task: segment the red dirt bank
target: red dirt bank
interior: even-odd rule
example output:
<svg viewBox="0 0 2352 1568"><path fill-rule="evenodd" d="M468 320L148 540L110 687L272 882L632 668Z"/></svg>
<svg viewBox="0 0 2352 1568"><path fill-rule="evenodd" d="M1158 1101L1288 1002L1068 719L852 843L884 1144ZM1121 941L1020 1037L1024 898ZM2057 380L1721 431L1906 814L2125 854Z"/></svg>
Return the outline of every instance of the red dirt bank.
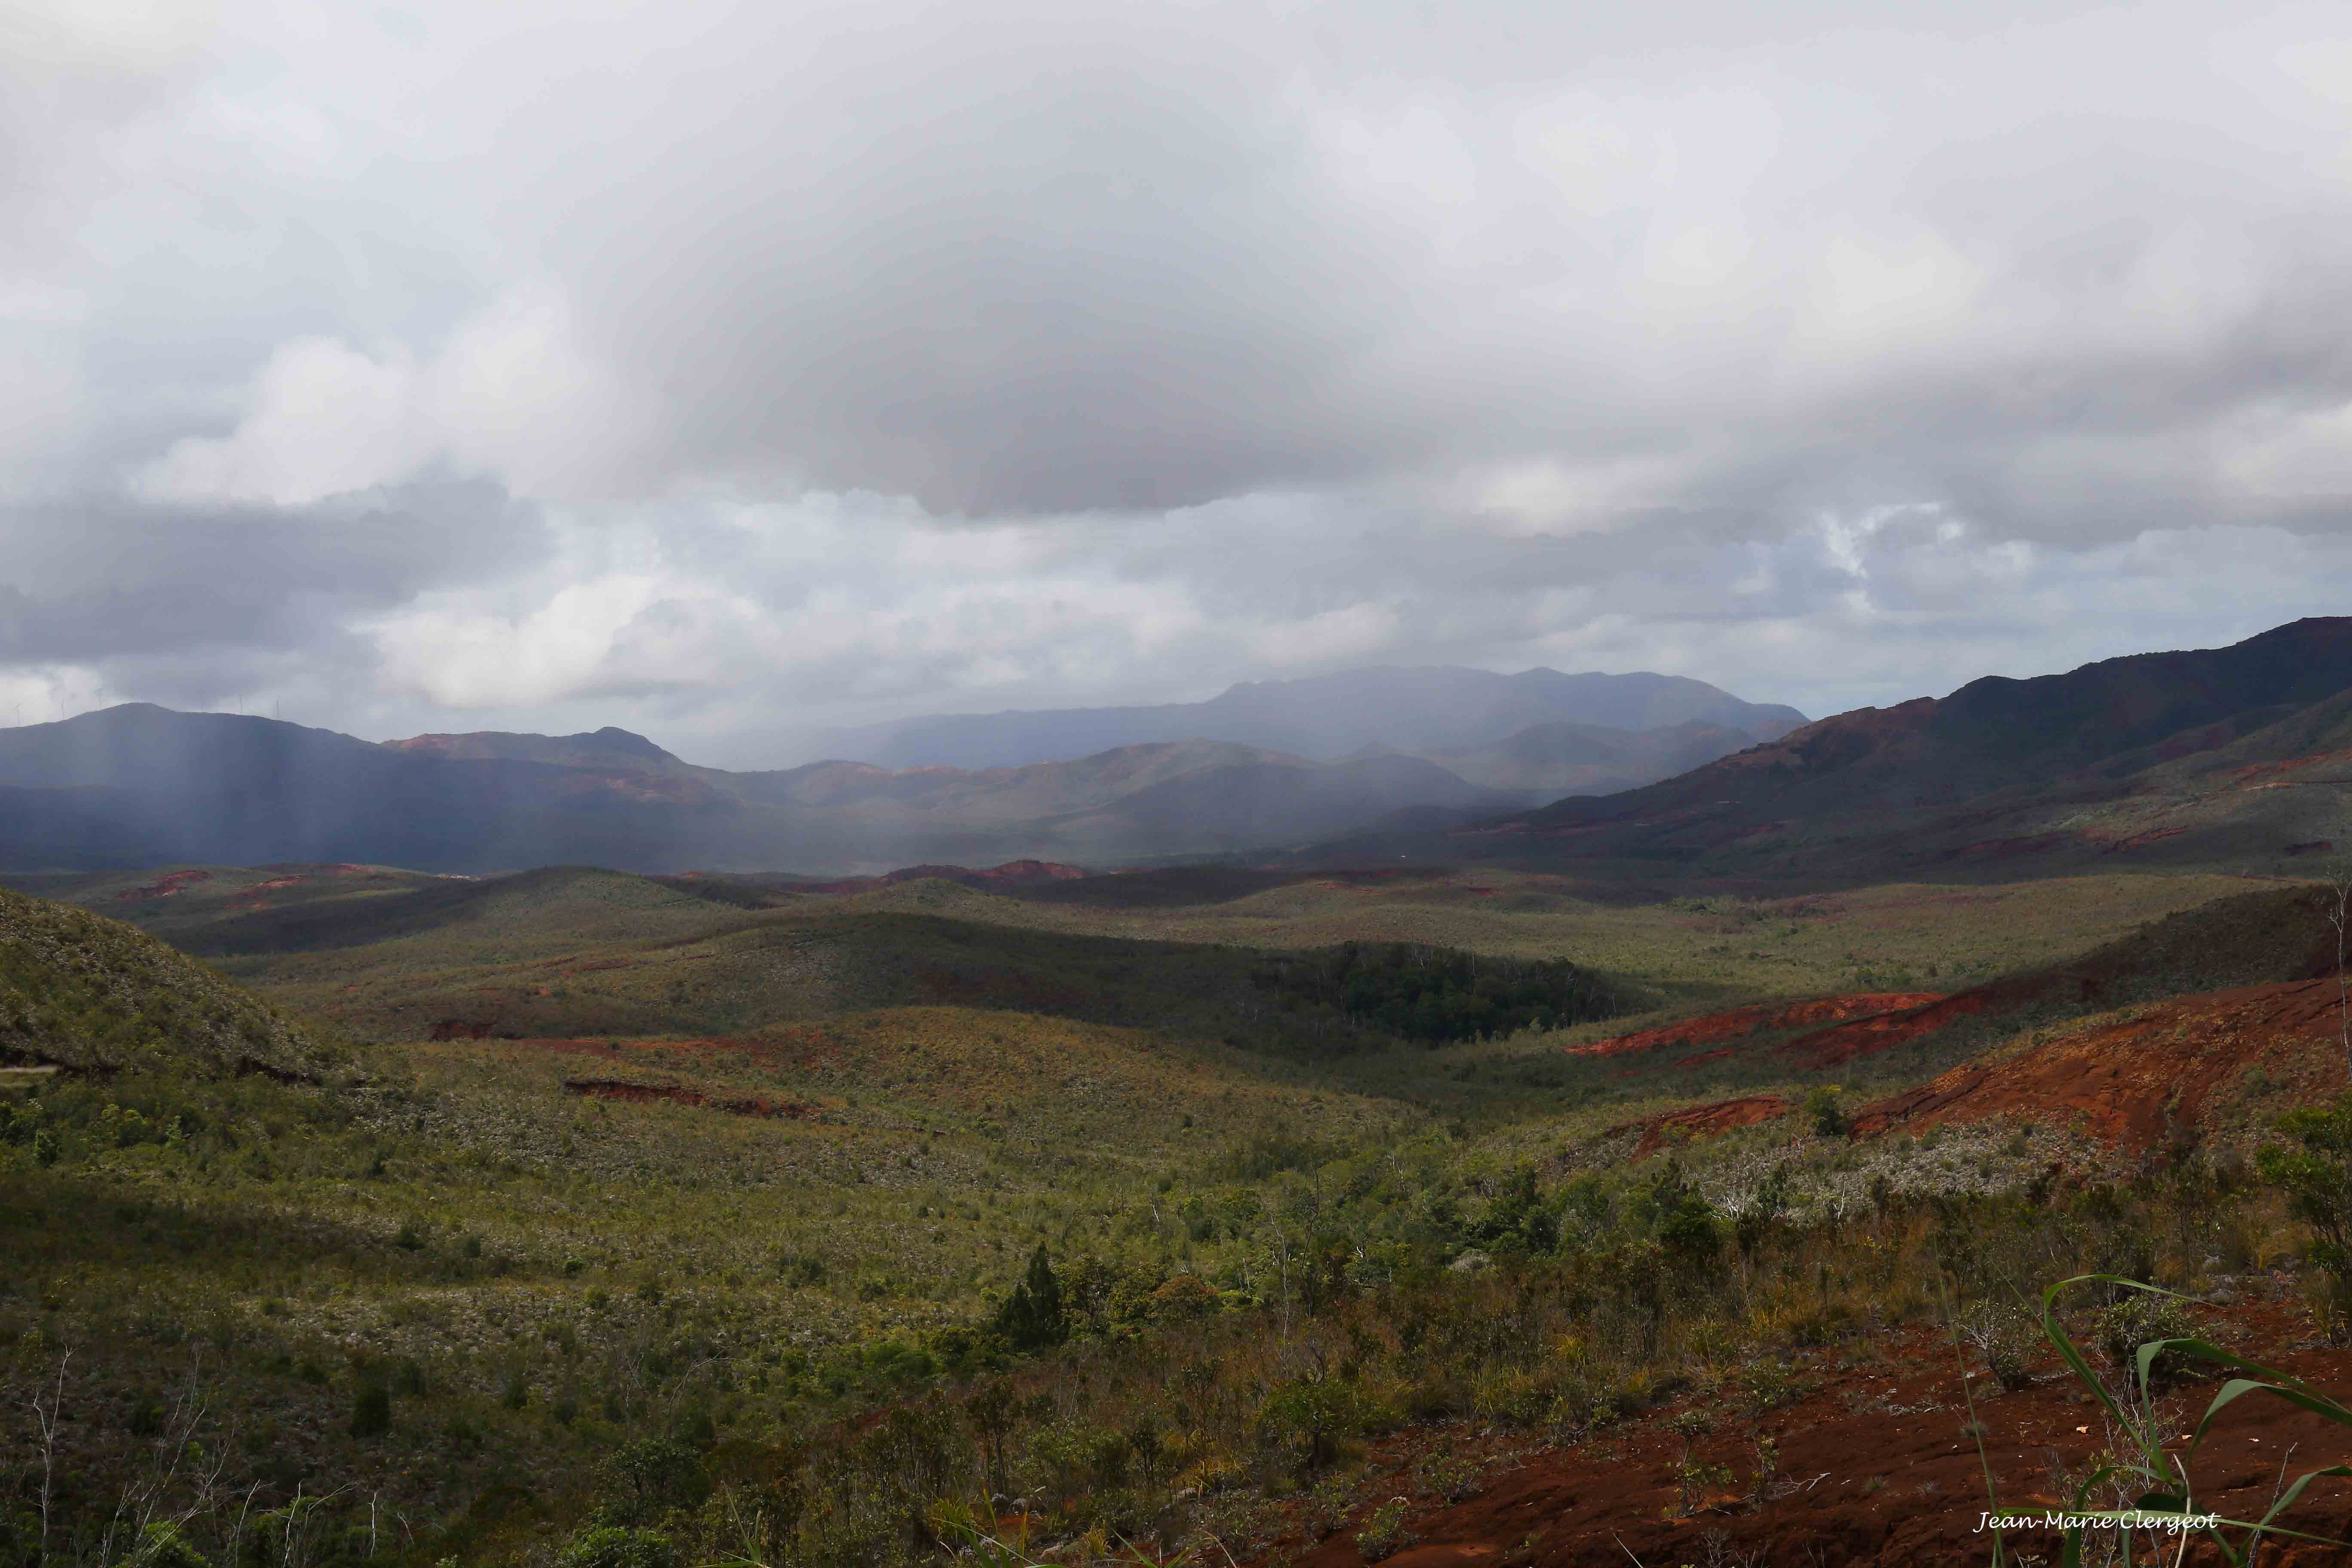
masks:
<svg viewBox="0 0 2352 1568"><path fill-rule="evenodd" d="M2221 1098L2238 1089L2249 1068L2260 1067L2281 1081L2309 1079L2315 1094L2343 1087L2336 984L2332 977L2197 994L2135 1010L2128 1016L2044 1040L2004 1059L1965 1062L1925 1085L1863 1108L1853 1121L1856 1136L2009 1116L2074 1126L2109 1143L2143 1150L2194 1134Z"/></svg>
<svg viewBox="0 0 2352 1568"><path fill-rule="evenodd" d="M1604 1056L1648 1050L1673 1045L1706 1044L1735 1039L1754 1034L1871 1017L1916 1008L1947 999L1940 994L1888 993L1854 994L1745 1006L1591 1043L1566 1047L1565 1054Z"/></svg>

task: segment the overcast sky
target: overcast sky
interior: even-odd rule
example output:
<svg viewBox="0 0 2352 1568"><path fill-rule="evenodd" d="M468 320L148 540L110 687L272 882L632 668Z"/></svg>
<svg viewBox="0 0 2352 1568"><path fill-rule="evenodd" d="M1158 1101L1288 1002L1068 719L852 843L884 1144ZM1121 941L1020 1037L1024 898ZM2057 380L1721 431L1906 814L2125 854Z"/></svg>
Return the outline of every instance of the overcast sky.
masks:
<svg viewBox="0 0 2352 1568"><path fill-rule="evenodd" d="M1818 714L2158 647L2212 646L2352 598L2352 16L2343 6L1623 4L1068 5L904 0L322 5L199 0L0 0L0 723L126 700L245 709L382 738L429 730L630 728L723 765L798 761L805 731L913 712L1202 699L1230 683L1386 662L1674 672Z"/></svg>

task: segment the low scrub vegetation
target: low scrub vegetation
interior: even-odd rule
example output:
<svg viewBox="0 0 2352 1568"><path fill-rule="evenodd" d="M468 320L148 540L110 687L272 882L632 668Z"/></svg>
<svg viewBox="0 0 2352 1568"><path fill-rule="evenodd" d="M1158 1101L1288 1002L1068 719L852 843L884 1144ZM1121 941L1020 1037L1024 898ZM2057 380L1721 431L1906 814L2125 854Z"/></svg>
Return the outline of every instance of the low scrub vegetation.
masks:
<svg viewBox="0 0 2352 1568"><path fill-rule="evenodd" d="M768 931L724 938L794 984L930 988L927 1005L843 1007L712 1036L340 1043L102 921L59 938L123 981L59 983L51 962L3 972L66 1071L0 1092L0 1568L337 1568L368 1559L419 1568L819 1568L947 1563L1245 1562L1333 1536L1370 1561L1412 1550L1418 1510L1473 1499L1520 1454L1655 1441L1672 1448L1681 1521L1779 1495L1771 1423L1803 1400L1884 1369L1891 1335L1929 1328L1958 1350L1982 1399L2052 1379L2054 1325L2098 1379L2176 1399L2210 1362L2175 1340L2228 1345L2228 1281L2292 1263L2312 1338L2349 1341L2338 1252L2352 1226L2352 1106L2298 1112L2243 1160L2221 1141L2146 1158L2097 1149L2066 1128L2007 1123L1856 1140L1850 1117L1869 1072L1815 1100L1775 1068L1788 1115L1717 1137L1664 1136L1636 1160L1651 1115L1762 1068L1562 1057L1562 1011L1627 1002L1590 970L1382 942L1293 952L961 937L959 921L885 912L860 918L873 943L832 971ZM385 962L366 982L383 1017L407 984L437 1006L448 982ZM1023 987L1052 983L1058 1011L1022 1011ZM117 1059L66 1054L119 1038L139 1042ZM2097 1274L2039 1310L2052 1280ZM675 971L629 994L651 1008Z"/></svg>

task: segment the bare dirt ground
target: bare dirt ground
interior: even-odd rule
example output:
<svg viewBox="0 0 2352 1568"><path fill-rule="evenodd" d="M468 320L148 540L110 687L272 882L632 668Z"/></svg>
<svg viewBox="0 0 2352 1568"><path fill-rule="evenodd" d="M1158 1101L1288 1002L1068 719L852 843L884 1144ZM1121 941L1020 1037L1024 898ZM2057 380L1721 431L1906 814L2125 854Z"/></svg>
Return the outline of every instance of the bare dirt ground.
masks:
<svg viewBox="0 0 2352 1568"><path fill-rule="evenodd" d="M1970 1357L1966 1382L1985 1433L1983 1459L1970 1434L1962 1365L1941 1331L1917 1326L1876 1332L1862 1344L1805 1353L1794 1371L1810 1390L1792 1403L1752 1417L1720 1415L1722 1405L1691 1396L1582 1442L1504 1459L1466 1501L1416 1501L1406 1517L1411 1542L1385 1561L1396 1568L1584 1568L1727 1564L1977 1566L1992 1562L1985 1465L2001 1510L2036 1515L2073 1504L2075 1487L2109 1447L2121 1442L2098 1405L2049 1356L2030 1389L2003 1394ZM2352 1433L2259 1394L2233 1402L2212 1424L2192 1471L2198 1500L2231 1518L2260 1518L2285 1479L2352 1458ZM2352 1394L2352 1352L2314 1346L2292 1276L2250 1276L2224 1320L2233 1347L2341 1398ZM1476 1452L1496 1439L1469 1426L1416 1435L1375 1451L1374 1462L1397 1472L1378 1497L1410 1496L1410 1468L1423 1451ZM2284 1521L2309 1534L2352 1540L2352 1481L2319 1479ZM1377 1500L1321 1540L1299 1531L1276 1545L1301 1568L1362 1568L1366 1559L1354 1539ZM1692 1445L1692 1458L1734 1478L1687 1498L1680 1478L1685 1445L1667 1421L1698 1405L1717 1412L1713 1429ZM2261 1554L2266 1568L2308 1568L2352 1563L2352 1550L2279 1542ZM2219 1378L2185 1383L2165 1399L2176 1436L2189 1432L2221 1384ZM2055 1565L2061 1544L2053 1532L2038 1529L2007 1533L2007 1562ZM1778 1446L1768 1482L1758 1486L1759 1437ZM2186 1563L2220 1563L2210 1548L2190 1547ZM2161 1561L2171 1563L2178 1540L2166 1542ZM2097 1493L2093 1506L2120 1506Z"/></svg>

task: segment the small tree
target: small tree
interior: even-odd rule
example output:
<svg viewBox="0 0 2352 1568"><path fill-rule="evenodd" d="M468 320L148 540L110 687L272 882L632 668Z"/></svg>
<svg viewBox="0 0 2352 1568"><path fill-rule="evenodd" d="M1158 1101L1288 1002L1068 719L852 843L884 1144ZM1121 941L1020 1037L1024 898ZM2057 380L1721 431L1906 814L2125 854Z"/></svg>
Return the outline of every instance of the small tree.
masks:
<svg viewBox="0 0 2352 1568"><path fill-rule="evenodd" d="M994 1493L1003 1493L1007 1487L1004 1445L1021 1405L1012 1379L1001 1376L981 1386L965 1398L962 1408L982 1441L989 1461L991 1488Z"/></svg>
<svg viewBox="0 0 2352 1568"><path fill-rule="evenodd" d="M620 1523L633 1523L654 1518L668 1509L698 1505L710 1490L710 1479L698 1454L684 1444L667 1438L646 1438L628 1444L611 1456L603 1468L618 1495L609 1499L604 1511L609 1518Z"/></svg>
<svg viewBox="0 0 2352 1568"><path fill-rule="evenodd" d="M1035 1351L1062 1343L1068 1338L1068 1325L1061 1286L1051 1268L1046 1249L1041 1242L1030 1260L1025 1278L1002 1305L992 1326L1015 1351Z"/></svg>
<svg viewBox="0 0 2352 1568"><path fill-rule="evenodd" d="M1690 1184L1678 1162L1670 1159L1654 1183L1650 1196L1656 1236L1668 1256L1688 1268L1714 1264L1721 1250L1722 1234L1714 1207L1696 1187Z"/></svg>
<svg viewBox="0 0 2352 1568"><path fill-rule="evenodd" d="M350 1427L352 1436L358 1437L381 1436L391 1427L391 1401L389 1389L384 1384L372 1379L362 1384L355 1397Z"/></svg>

